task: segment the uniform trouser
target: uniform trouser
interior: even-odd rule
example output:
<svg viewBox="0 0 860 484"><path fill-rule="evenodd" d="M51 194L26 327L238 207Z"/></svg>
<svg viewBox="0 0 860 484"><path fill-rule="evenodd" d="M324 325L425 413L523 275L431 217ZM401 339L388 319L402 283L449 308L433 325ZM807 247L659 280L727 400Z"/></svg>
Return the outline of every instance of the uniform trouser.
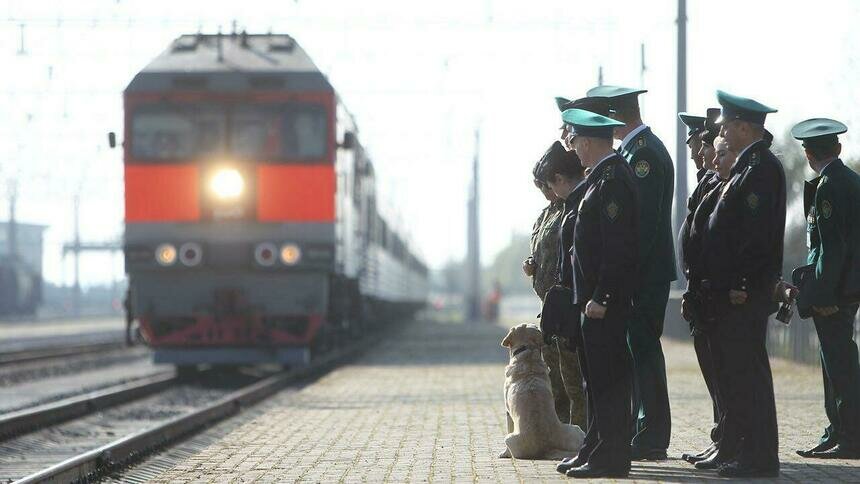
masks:
<svg viewBox="0 0 860 484"><path fill-rule="evenodd" d="M543 347L543 358L550 370L550 379L556 412L561 422L577 425L584 429L586 420L586 406L581 373L577 352L569 348L566 341L557 340Z"/></svg>
<svg viewBox="0 0 860 484"><path fill-rule="evenodd" d="M766 335L768 320L767 311L748 303L743 305L729 307L712 332L717 344L711 347L714 354L719 383L719 393L722 398L723 422L719 454L721 458L738 461L741 465L770 470L779 467L778 450L778 433L772 375L766 348Z"/></svg>
<svg viewBox="0 0 860 484"><path fill-rule="evenodd" d="M702 375L712 402L714 425L711 430L710 435L712 442L716 444L720 441L721 428L720 424L721 420L720 399L719 395L716 371L711 348L711 341L707 333L699 330L694 330L693 335L693 342L694 348Z"/></svg>
<svg viewBox="0 0 860 484"><path fill-rule="evenodd" d="M665 312L669 294L669 282L644 285L633 299L633 312L627 327L627 338L633 361L633 428L634 436L632 442L634 448L664 450L668 448L671 431L671 420L668 393L665 361L660 340L662 335Z"/></svg>
<svg viewBox="0 0 860 484"><path fill-rule="evenodd" d="M581 327L582 345L580 360L585 380L588 422L585 440L579 455L586 456L589 465L617 469L629 469L631 460L630 435L631 361L625 338L625 328L630 309L609 306L604 319L583 318Z"/></svg>
<svg viewBox="0 0 860 484"><path fill-rule="evenodd" d="M825 411L830 423L821 439L821 443L838 444L842 447L860 450L860 361L858 361L858 350L854 340L854 321L859 305L840 306L838 312L828 317L814 315L813 318L820 343L820 356L824 383Z"/></svg>

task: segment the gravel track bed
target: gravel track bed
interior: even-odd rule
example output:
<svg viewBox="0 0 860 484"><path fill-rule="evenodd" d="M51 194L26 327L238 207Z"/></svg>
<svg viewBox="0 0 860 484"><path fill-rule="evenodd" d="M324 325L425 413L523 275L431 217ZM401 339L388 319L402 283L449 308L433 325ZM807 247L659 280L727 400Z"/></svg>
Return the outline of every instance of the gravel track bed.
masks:
<svg viewBox="0 0 860 484"><path fill-rule="evenodd" d="M34 432L0 443L0 482L15 480L97 447L164 422L169 419L204 406L225 395L257 380L260 376L233 372L207 372L196 381L168 389L161 393L62 424Z"/></svg>

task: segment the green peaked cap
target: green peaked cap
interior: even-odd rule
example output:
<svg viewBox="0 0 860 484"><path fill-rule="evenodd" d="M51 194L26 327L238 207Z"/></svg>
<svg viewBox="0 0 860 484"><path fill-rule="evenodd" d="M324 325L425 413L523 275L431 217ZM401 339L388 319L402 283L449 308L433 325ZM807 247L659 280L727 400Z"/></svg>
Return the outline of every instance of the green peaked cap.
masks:
<svg viewBox="0 0 860 484"><path fill-rule="evenodd" d="M620 86L602 85L589 89L586 94L589 97L593 97L597 96L611 98L633 95L638 95L649 91L642 89L638 89Z"/></svg>
<svg viewBox="0 0 860 484"><path fill-rule="evenodd" d="M723 123L737 119L763 125L767 114L777 112L777 110L752 99L731 94L721 90L716 90L717 99L722 109L721 115L717 122Z"/></svg>
<svg viewBox="0 0 860 484"><path fill-rule="evenodd" d="M625 124L605 116L581 109L566 109L562 114L563 121L567 124L572 135L577 136L581 136L603 138L612 138L613 130L615 127L622 126Z"/></svg>
<svg viewBox="0 0 860 484"><path fill-rule="evenodd" d="M834 136L845 133L848 129L846 125L838 121L827 118L813 118L801 122L795 125L791 130L791 135L796 139L801 140L805 140L828 136Z"/></svg>

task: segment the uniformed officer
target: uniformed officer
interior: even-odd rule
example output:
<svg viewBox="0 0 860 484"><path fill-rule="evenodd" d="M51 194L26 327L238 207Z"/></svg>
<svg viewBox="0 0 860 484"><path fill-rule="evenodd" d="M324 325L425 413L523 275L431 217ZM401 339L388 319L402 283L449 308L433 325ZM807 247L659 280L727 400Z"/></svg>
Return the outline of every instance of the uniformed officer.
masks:
<svg viewBox="0 0 860 484"><path fill-rule="evenodd" d="M634 288L630 275L637 273L636 239L639 210L634 176L630 167L612 148L612 129L623 125L617 121L582 109L568 109L562 115L570 131L570 143L586 168L591 167L573 230L573 271L572 286L575 304L582 308L584 315L581 326L585 360L584 370L588 403L588 427L584 444L566 475L573 477L626 477L630 468L630 406L631 362L625 339L625 327L630 314L631 295Z"/></svg>
<svg viewBox="0 0 860 484"><path fill-rule="evenodd" d="M720 108L709 108L704 117L692 117L684 113L678 114L681 119L690 129L688 141L691 151L691 157L697 167L697 185L690 196L687 203L688 214L684 221L680 230L678 245L683 272L688 281L687 290L682 298L682 316L689 322L697 360L712 402L714 425L710 431L711 445L703 451L696 453L686 453L681 456L683 460L692 463L707 459L716 452L720 438L720 427L721 415L715 370L706 329L697 326L693 316L698 312L693 309L698 302L694 300L698 291L698 280L694 275L697 268L693 267L704 254L690 254L694 217L705 195L721 181L716 175L716 152L712 143L720 131L716 121L720 113ZM713 206L704 208L699 215L699 221L706 220ZM698 138L698 144L692 141ZM695 229L701 232L701 226Z"/></svg>
<svg viewBox="0 0 860 484"><path fill-rule="evenodd" d="M543 301L548 290L559 281L559 233L561 225L565 200L570 191L583 180L583 168L574 153L566 151L559 141L555 141L543 156L535 170L535 182L550 202L536 222L532 237L533 287L537 295ZM585 399L582 387L582 378L575 348L571 348L567 343L566 335L556 335L560 336L544 346L542 355L550 370L550 377L556 412L560 421L585 428ZM578 325L578 320L571 322L570 326Z"/></svg>
<svg viewBox="0 0 860 484"><path fill-rule="evenodd" d="M808 450L796 451L802 457L852 459L860 459L860 365L857 347L853 339L855 319L860 299L860 176L838 159L842 148L837 136L848 131L844 124L830 119L819 118L803 121L792 128L791 135L802 142L809 165L819 176L806 183L804 194L804 210L807 215L808 266L799 272L804 275L797 302L801 317L812 316L820 342L821 363L824 380L825 410L830 423L817 445Z"/></svg>
<svg viewBox="0 0 860 484"><path fill-rule="evenodd" d="M719 475L726 477L776 477L779 472L777 425L772 376L766 348L767 317L775 312L774 289L781 276L786 195L785 175L780 161L771 153L763 139L765 117L775 110L753 100L718 91L717 98L722 108L721 132L730 150L739 154L710 217L702 239L702 251L709 255L702 260L703 313L715 324L711 336L718 340L716 359L725 421L720 449L711 457L696 464L697 468L719 469ZM739 450L726 443L742 442Z"/></svg>
<svg viewBox="0 0 860 484"><path fill-rule="evenodd" d="M625 124L614 131L615 138L621 140L619 151L632 168L640 199L638 247L639 273L638 284L633 296L633 312L628 325L628 342L634 365L633 411L635 416L632 449L634 460L665 460L671 432L671 419L664 357L660 340L662 333L671 280L676 280L674 242L671 225L674 188L674 167L669 154L661 141L641 119L638 96L647 91L615 86L598 86L588 91L586 95L608 97L614 113L612 117Z"/></svg>

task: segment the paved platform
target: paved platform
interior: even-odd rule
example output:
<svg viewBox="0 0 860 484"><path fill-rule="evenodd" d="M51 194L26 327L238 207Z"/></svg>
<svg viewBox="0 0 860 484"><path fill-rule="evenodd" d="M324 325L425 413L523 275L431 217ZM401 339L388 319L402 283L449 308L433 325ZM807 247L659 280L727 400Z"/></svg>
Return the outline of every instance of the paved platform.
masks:
<svg viewBox="0 0 860 484"><path fill-rule="evenodd" d="M554 471L555 462L499 459L495 456L502 450L505 421L502 397L503 367L508 357L499 344L505 330L501 326L422 322L409 325L402 332L373 347L360 359L299 390L285 391L232 420L208 430L209 437L200 436L207 444L183 455L154 480L158 482L534 482L569 480ZM820 370L779 360L773 362L779 416L782 471L779 481L804 482L860 482L860 462L840 461L818 462L801 459L793 451L813 444L826 421L822 405ZM674 429L669 461L658 463L634 463L629 481L699 482L716 478L715 473L695 470L678 458L682 452L702 448L706 445L711 410L706 390L698 371L690 343L668 340L664 344L668 365Z"/></svg>

